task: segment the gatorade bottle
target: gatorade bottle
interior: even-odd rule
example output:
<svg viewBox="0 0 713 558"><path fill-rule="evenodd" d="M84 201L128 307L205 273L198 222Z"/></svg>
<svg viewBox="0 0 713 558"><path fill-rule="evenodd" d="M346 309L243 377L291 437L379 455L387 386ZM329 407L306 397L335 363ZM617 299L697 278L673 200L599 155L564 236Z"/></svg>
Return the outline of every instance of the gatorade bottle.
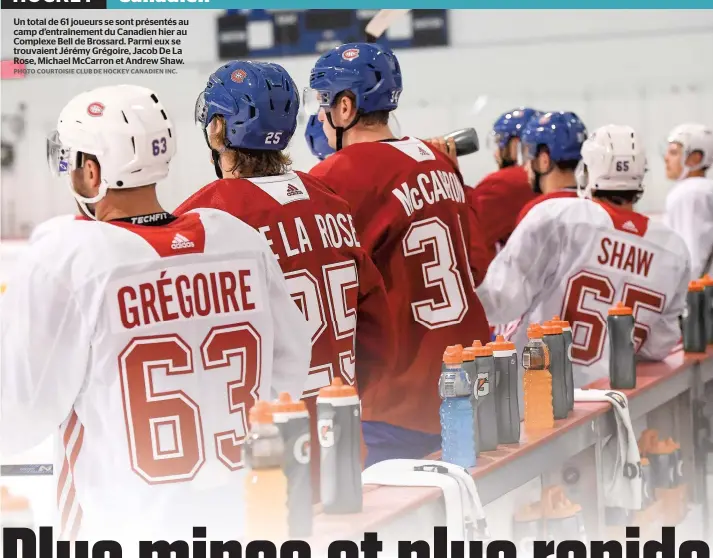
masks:
<svg viewBox="0 0 713 558"><path fill-rule="evenodd" d="M559 316L554 316L552 320L547 323L547 325L557 325L561 327L565 345L565 380L567 395L568 409L571 411L574 407L574 387L572 363L571 359L572 331L569 322L564 320L561 320Z"/></svg>
<svg viewBox="0 0 713 558"><path fill-rule="evenodd" d="M503 335L497 335L495 340L487 345L492 349L496 373L498 380L495 393L498 439L499 444L515 444L520 442L520 422L518 394L519 375L516 348L514 343L505 341Z"/></svg>
<svg viewBox="0 0 713 558"><path fill-rule="evenodd" d="M6 486L0 486L0 549L3 549L3 534L4 528L22 528L35 529L35 521L30 502L28 498L12 494ZM18 551L17 556L22 556Z"/></svg>
<svg viewBox="0 0 713 558"><path fill-rule="evenodd" d="M707 273L700 281L704 287L704 305L705 309L704 316L707 344L713 344L713 278Z"/></svg>
<svg viewBox="0 0 713 558"><path fill-rule="evenodd" d="M582 514L582 509L580 505L571 502L566 496L564 489L560 486L551 486L543 489L542 500L542 509L545 537L548 541L553 540L558 542L568 540L578 540L586 543L587 541Z"/></svg>
<svg viewBox="0 0 713 558"><path fill-rule="evenodd" d="M683 483L683 461L680 444L679 444L670 438L667 441L667 445L671 452L671 457L673 472L673 485L678 486Z"/></svg>
<svg viewBox="0 0 713 558"><path fill-rule="evenodd" d="M532 323L527 330L529 340L523 350L522 360L525 371L523 382L524 386L524 417L525 428L535 430L554 428L554 420L552 394L552 377L549 371L549 350L542 340L543 333L540 324Z"/></svg>
<svg viewBox="0 0 713 558"><path fill-rule="evenodd" d="M554 325L550 322L546 322L542 327L543 337L543 342L547 345L550 355L550 371L552 378L552 389L554 418L557 420L566 419L569 411L567 397L567 389L565 377L565 342L562 329L559 325Z"/></svg>
<svg viewBox="0 0 713 558"><path fill-rule="evenodd" d="M676 475L676 458L674 454L675 448L669 444L667 440L659 440L658 433L655 429L648 429L643 432L639 442L640 453L648 458L651 469L653 484L655 488L667 489L675 487Z"/></svg>
<svg viewBox="0 0 713 558"><path fill-rule="evenodd" d="M609 351L609 365L610 385L612 389L634 389L636 385L636 362L634 336L634 330L635 324L631 308L624 306L623 302L618 302L615 307L610 308L608 312L607 325L610 344Z"/></svg>
<svg viewBox="0 0 713 558"><path fill-rule="evenodd" d="M462 353L455 345L446 349L443 359L444 367L439 380L439 394L443 401L440 408L440 416L442 431L442 460L466 468L475 466L476 460L474 424L474 410L472 404L471 395L475 389L468 376L462 368Z"/></svg>
<svg viewBox="0 0 713 558"><path fill-rule="evenodd" d="M641 462L642 484L642 510L650 506L655 501L655 492L650 463L647 457L642 457Z"/></svg>
<svg viewBox="0 0 713 558"><path fill-rule="evenodd" d="M704 318L705 310L704 285L699 281L690 281L686 301L686 307L684 311L682 329L683 327L683 344L685 352L693 352L698 353L705 352L707 343Z"/></svg>
<svg viewBox="0 0 713 558"><path fill-rule="evenodd" d="M247 540L285 541L288 537L287 479L282 467L285 455L285 450L280 431L274 423L271 405L265 401L257 401L249 412L250 430L245 442L245 461L247 472L245 479L245 531Z"/></svg>
<svg viewBox="0 0 713 558"><path fill-rule="evenodd" d="M513 542L517 548L517 555L526 558L532 558L534 555L534 541L544 539L544 527L540 502L535 502L523 506L515 510L513 517Z"/></svg>
<svg viewBox="0 0 713 558"><path fill-rule="evenodd" d="M355 388L344 384L341 378L336 377L330 386L322 388L317 399L318 425L319 439L321 450L321 493L323 509L326 514L345 514L362 512L363 498L361 475L361 405Z"/></svg>
<svg viewBox="0 0 713 558"><path fill-rule="evenodd" d="M303 538L312 535L312 500L313 500L310 463L311 447L310 417L304 401L293 401L288 393L283 392L273 404L273 417L282 437L285 448L285 458L283 466L287 479L289 520L289 534L291 538Z"/></svg>
<svg viewBox="0 0 713 558"><path fill-rule="evenodd" d="M471 404L473 408L473 417L476 422L474 425L474 438L476 457L480 454L481 449L480 434L477 424L478 395L477 384L477 372L475 364L475 350L471 347L462 348L462 370L466 373L473 388L471 391ZM446 366L445 362L442 366L442 373ZM461 346L456 344L455 349Z"/></svg>
<svg viewBox="0 0 713 558"><path fill-rule="evenodd" d="M497 418L495 394L498 379L496 374L492 348L483 345L477 340L472 343L472 349L475 356L474 361L477 379L477 385L473 387L477 394L478 401L474 426L478 428L479 452L497 450L498 441Z"/></svg>

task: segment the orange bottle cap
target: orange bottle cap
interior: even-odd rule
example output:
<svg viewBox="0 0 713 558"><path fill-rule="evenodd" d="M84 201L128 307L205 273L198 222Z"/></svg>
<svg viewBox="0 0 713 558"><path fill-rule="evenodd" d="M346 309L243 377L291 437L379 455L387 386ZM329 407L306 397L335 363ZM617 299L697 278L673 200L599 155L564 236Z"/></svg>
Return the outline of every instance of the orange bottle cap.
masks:
<svg viewBox="0 0 713 558"><path fill-rule="evenodd" d="M506 341L502 335L497 335L495 341L488 343L488 346L492 348L493 351L500 351L515 350L516 348L514 343L510 341Z"/></svg>
<svg viewBox="0 0 713 558"><path fill-rule="evenodd" d="M542 338L543 333L542 328L538 323L531 323L527 330L528 339L538 339Z"/></svg>
<svg viewBox="0 0 713 558"><path fill-rule="evenodd" d="M698 281L704 285L704 287L709 287L713 286L713 278L708 274L706 274Z"/></svg>
<svg viewBox="0 0 713 558"><path fill-rule="evenodd" d="M614 316L632 315L632 309L624 305L623 302L617 302L615 306L609 309L608 314Z"/></svg>
<svg viewBox="0 0 713 558"><path fill-rule="evenodd" d="M281 392L278 397L277 401L273 402L272 407L274 413L284 413L303 412L307 410L306 405L303 400L293 401L288 392Z"/></svg>
<svg viewBox="0 0 713 558"><path fill-rule="evenodd" d="M460 345L456 345L447 347L443 355L443 362L446 364L459 364L463 362L462 351L463 353L463 347Z"/></svg>
<svg viewBox="0 0 713 558"><path fill-rule="evenodd" d="M545 322L542 328L543 335L553 335L562 334L562 326L556 325L551 322Z"/></svg>
<svg viewBox="0 0 713 558"><path fill-rule="evenodd" d="M488 356L492 356L493 352L492 348L488 346L483 346L480 340L475 340L472 345L472 349L476 357Z"/></svg>
<svg viewBox="0 0 713 558"><path fill-rule="evenodd" d="M357 392L354 387L344 384L343 380L339 377L333 379L332 385L321 388L318 395L323 398L327 398L348 397L357 396Z"/></svg>
<svg viewBox="0 0 713 558"><path fill-rule="evenodd" d="M9 490L5 485L0 488L0 509L4 512L16 512L29 510L31 508L29 499L24 497L11 494Z"/></svg>
<svg viewBox="0 0 713 558"><path fill-rule="evenodd" d="M692 280L694 281L689 282L688 291L691 292L703 291L705 287L702 281L696 280Z"/></svg>
<svg viewBox="0 0 713 558"><path fill-rule="evenodd" d="M463 362L469 361L473 361L475 359L476 353L475 355L475 350L471 347L467 347L462 350L462 358Z"/></svg>
<svg viewBox="0 0 713 558"><path fill-rule="evenodd" d="M250 424L271 424L274 422L272 405L266 401L257 401L254 406L250 409L249 416Z"/></svg>
<svg viewBox="0 0 713 558"><path fill-rule="evenodd" d="M553 319L548 322L545 323L545 325L557 325L564 329L565 328L570 328L570 324L568 321L560 319L560 316L555 315Z"/></svg>
<svg viewBox="0 0 713 558"><path fill-rule="evenodd" d="M644 466L649 466L650 463L649 462L648 458L644 457L642 457L641 460L641 465Z"/></svg>

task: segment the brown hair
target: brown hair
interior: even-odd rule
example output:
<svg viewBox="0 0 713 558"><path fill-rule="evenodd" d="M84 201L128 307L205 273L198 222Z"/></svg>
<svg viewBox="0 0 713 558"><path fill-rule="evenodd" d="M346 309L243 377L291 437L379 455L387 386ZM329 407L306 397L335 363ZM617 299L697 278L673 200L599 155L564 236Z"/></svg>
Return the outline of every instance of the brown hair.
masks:
<svg viewBox="0 0 713 558"><path fill-rule="evenodd" d="M382 110L369 113L362 113L359 119L359 123L365 126L371 126L388 125L390 111ZM354 103L356 99L355 95L350 91L343 91L337 96L334 104L340 101L344 95Z"/></svg>
<svg viewBox="0 0 713 558"><path fill-rule="evenodd" d="M241 177L247 177L274 176L284 174L289 171L292 162L288 154L282 151L225 148L226 130L225 119L221 116L217 116L212 120L208 130L210 147L219 151L224 148L221 159L229 164L231 173L237 171Z"/></svg>

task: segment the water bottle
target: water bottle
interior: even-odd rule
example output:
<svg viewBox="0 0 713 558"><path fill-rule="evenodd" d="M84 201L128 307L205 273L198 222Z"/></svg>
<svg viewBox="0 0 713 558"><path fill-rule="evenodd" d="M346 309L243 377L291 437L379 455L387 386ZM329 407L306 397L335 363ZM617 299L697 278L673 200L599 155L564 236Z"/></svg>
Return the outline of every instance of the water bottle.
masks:
<svg viewBox="0 0 713 558"><path fill-rule="evenodd" d="M559 316L554 316L552 320L548 324L561 326L565 344L565 379L567 394L568 407L569 411L572 411L574 407L574 391L573 370L571 357L572 343L573 339L572 332L569 322L564 320L561 320Z"/></svg>
<svg viewBox="0 0 713 558"><path fill-rule="evenodd" d="M524 387L524 421L526 430L535 430L550 429L554 427L554 417L552 395L552 379L549 369L549 351L542 339L543 334L541 326L536 323L532 323L527 330L528 342L523 350L522 361L525 372L523 381Z"/></svg>
<svg viewBox="0 0 713 558"><path fill-rule="evenodd" d="M0 486L0 549L4 548L3 532L5 528L25 528L35 530L35 520L30 501L28 498L11 493L7 486ZM17 556L23 555L18 552Z"/></svg>
<svg viewBox="0 0 713 558"><path fill-rule="evenodd" d="M283 463L285 455L284 444L278 428L274 423L271 405L265 401L257 401L249 412L250 429L244 445L245 451L245 461L247 472L245 479L245 531L247 540L262 540L283 541L288 539L287 481L283 469Z"/></svg>
<svg viewBox="0 0 713 558"><path fill-rule="evenodd" d="M713 344L713 278L707 273L700 281L704 287L704 305L705 309L704 316L707 344Z"/></svg>
<svg viewBox="0 0 713 558"><path fill-rule="evenodd" d="M553 410L555 419L559 420L567 418L569 410L567 398L567 389L565 377L565 341L561 326L546 323L542 326L543 338L543 342L547 345L550 355L550 371L552 378Z"/></svg>
<svg viewBox="0 0 713 558"><path fill-rule="evenodd" d="M442 460L466 468L476 466L475 436L473 426L474 414L471 398L474 387L468 376L462 368L462 352L455 347L447 347L443 357L444 366L439 381L439 395L443 401L440 408L440 416L442 431Z"/></svg>
<svg viewBox="0 0 713 558"><path fill-rule="evenodd" d="M473 408L473 416L476 423L473 428L474 432L476 458L480 453L481 449L480 434L480 430L477 425L478 415L477 411L479 402L478 397L477 382L477 370L475 364L475 350L471 347L462 348L462 368L467 375L471 384L475 388L471 390L471 404ZM442 368L442 373L447 364L443 363ZM459 347L459 344L454 347Z"/></svg>
<svg viewBox="0 0 713 558"><path fill-rule="evenodd" d="M707 343L704 318L705 310L705 303L704 286L702 282L695 280L689 283L688 290L683 318L683 344L685 352L689 352L700 353L705 352Z"/></svg>
<svg viewBox="0 0 713 558"><path fill-rule="evenodd" d="M647 457L642 457L641 462L642 484L642 510L648 508L655 500L655 490L650 463Z"/></svg>
<svg viewBox="0 0 713 558"><path fill-rule="evenodd" d="M344 384L341 378L336 377L330 386L322 388L317 399L319 441L321 449L321 493L323 509L326 514L345 514L362 512L363 498L361 475L361 421L360 402L355 388Z"/></svg>
<svg viewBox="0 0 713 558"><path fill-rule="evenodd" d="M518 444L520 439L520 420L518 396L518 388L519 378L517 354L515 344L504 340L503 335L497 335L495 340L487 345L492 349L496 373L498 380L495 393L498 439L499 444Z"/></svg>
<svg viewBox="0 0 713 558"><path fill-rule="evenodd" d="M570 501L567 497L562 486L551 486L543 488L542 501L542 508L545 536L545 540L558 542L569 540L576 540L586 543L587 541L581 506Z"/></svg>
<svg viewBox="0 0 713 558"><path fill-rule="evenodd" d="M283 467L287 480L289 520L289 534L291 538L303 538L312 535L312 500L313 502L311 471L311 441L310 418L305 401L293 401L287 392L280 394L277 401L273 403L273 413L274 421L281 434L285 448L285 458Z"/></svg>
<svg viewBox="0 0 713 558"><path fill-rule="evenodd" d="M636 385L636 362L634 336L635 324L632 309L625 306L622 302L618 302L615 306L609 309L607 320L608 335L610 344L609 349L609 367L610 385L612 389L634 389Z"/></svg>
<svg viewBox="0 0 713 558"><path fill-rule="evenodd" d="M497 418L495 395L497 380L492 348L482 345L480 341L476 339L471 347L475 356L474 361L477 379L477 383L472 391L477 391L477 406L474 427L478 429L479 452L497 450L498 441Z"/></svg>

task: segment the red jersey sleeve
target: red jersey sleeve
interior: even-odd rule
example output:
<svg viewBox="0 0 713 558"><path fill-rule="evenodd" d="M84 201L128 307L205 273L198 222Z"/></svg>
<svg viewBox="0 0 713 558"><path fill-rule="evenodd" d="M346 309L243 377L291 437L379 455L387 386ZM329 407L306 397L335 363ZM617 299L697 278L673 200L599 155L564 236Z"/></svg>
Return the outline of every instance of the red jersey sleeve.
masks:
<svg viewBox="0 0 713 558"><path fill-rule="evenodd" d="M485 177L475 188L467 190L468 202L475 211L481 224L486 245L494 252L497 243L505 243L519 221L519 214L537 195L530 186L525 170L521 167L509 167L492 173Z"/></svg>

